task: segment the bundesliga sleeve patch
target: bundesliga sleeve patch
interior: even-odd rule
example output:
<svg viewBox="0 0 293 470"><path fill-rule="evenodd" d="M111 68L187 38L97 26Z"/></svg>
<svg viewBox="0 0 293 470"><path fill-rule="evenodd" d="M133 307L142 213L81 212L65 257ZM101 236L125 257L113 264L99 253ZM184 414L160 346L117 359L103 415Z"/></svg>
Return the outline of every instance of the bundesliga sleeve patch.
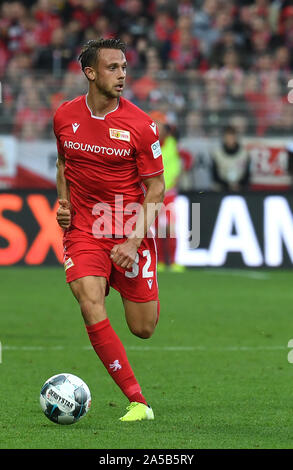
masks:
<svg viewBox="0 0 293 470"><path fill-rule="evenodd" d="M130 132L125 130L121 130L117 129L109 128L110 138L113 139L121 140L130 142Z"/></svg>
<svg viewBox="0 0 293 470"><path fill-rule="evenodd" d="M156 142L151 145L151 147L154 159L155 159L162 155L160 144L159 140L156 141Z"/></svg>
<svg viewBox="0 0 293 470"><path fill-rule="evenodd" d="M74 264L71 258L68 258L64 263L64 268L66 272L70 267L74 266Z"/></svg>

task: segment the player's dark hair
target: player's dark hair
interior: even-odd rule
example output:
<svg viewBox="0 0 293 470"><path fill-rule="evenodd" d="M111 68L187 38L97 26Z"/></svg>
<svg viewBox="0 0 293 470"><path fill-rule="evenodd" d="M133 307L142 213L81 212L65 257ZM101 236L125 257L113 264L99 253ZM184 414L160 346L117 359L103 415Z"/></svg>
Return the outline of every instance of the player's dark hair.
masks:
<svg viewBox="0 0 293 470"><path fill-rule="evenodd" d="M83 47L81 52L78 57L79 62L80 60L82 71L87 67L92 66L96 64L98 56L98 51L101 49L118 49L125 53L126 47L125 43L124 43L119 39L101 39L95 40L89 40Z"/></svg>

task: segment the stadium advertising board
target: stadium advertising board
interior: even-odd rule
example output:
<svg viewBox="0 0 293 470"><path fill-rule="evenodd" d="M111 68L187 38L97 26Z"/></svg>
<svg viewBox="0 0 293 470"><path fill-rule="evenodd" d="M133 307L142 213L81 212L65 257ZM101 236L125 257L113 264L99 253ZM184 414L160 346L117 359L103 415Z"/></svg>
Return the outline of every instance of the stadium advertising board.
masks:
<svg viewBox="0 0 293 470"><path fill-rule="evenodd" d="M15 138L11 136L5 135L0 135L0 185L6 187L10 187L16 176L17 172L17 142Z"/></svg>
<svg viewBox="0 0 293 470"><path fill-rule="evenodd" d="M45 140L23 141L7 135L1 135L0 140L0 187L17 189L34 188L53 189L56 182L56 145L54 140ZM291 184L291 177L288 172L288 146L292 146L292 141L288 139L266 138L258 138L248 137L243 139L243 143L249 153L251 165L251 179L250 183L252 188L265 190L288 189ZM213 179L211 169L211 155L215 146L218 141L213 139L189 137L180 139L180 147L190 152L194 158L194 165L181 181L181 187L185 189L204 190L213 190Z"/></svg>
<svg viewBox="0 0 293 470"><path fill-rule="evenodd" d="M241 268L245 267L254 268L266 267L270 268L292 267L293 259L293 193L276 194L255 192L238 195L210 193L187 193L178 197L176 203L177 222L176 226L178 239L176 256L178 263L188 266L234 267ZM192 237L193 227L198 221L192 221L192 206L195 202L200 204L200 242L198 248L194 249L190 248L190 241Z"/></svg>
<svg viewBox="0 0 293 470"><path fill-rule="evenodd" d="M250 189L268 191L285 190L291 188L291 176L289 172L289 158L288 149L292 147L292 141L288 139L247 137L243 139L243 144L248 153L250 162ZM211 169L212 165L212 154L215 148L218 144L218 140L214 139L187 137L180 139L180 147L186 150L192 154L194 159L193 167L186 173L181 181L181 187L187 190L194 189L199 191L214 190L214 183Z"/></svg>
<svg viewBox="0 0 293 470"><path fill-rule="evenodd" d="M176 203L177 262L189 266L199 267L276 268L291 268L293 261L293 193L248 193L240 195L187 192L178 196ZM55 190L31 191L0 191L0 265L54 265L62 263L62 232L56 221L56 212L58 204ZM192 232L198 232L198 223L200 227L200 240L198 248L194 248L190 242ZM201 211L192 211L193 204L197 204Z"/></svg>
<svg viewBox="0 0 293 470"><path fill-rule="evenodd" d="M0 265L34 265L49 264L53 265L62 262L62 231L59 227L56 221L56 214L58 203L56 199L56 191L36 191L0 192Z"/></svg>

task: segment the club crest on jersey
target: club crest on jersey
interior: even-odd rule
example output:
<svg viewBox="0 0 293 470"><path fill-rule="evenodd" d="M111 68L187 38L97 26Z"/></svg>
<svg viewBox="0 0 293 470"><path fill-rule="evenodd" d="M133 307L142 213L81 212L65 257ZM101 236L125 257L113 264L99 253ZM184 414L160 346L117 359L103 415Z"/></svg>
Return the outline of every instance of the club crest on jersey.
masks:
<svg viewBox="0 0 293 470"><path fill-rule="evenodd" d="M125 130L121 130L117 129L109 128L110 138L112 139L121 140L125 141L130 142L130 132Z"/></svg>
<svg viewBox="0 0 293 470"><path fill-rule="evenodd" d="M79 123L72 123L72 128L74 133L76 133L76 132L80 125Z"/></svg>

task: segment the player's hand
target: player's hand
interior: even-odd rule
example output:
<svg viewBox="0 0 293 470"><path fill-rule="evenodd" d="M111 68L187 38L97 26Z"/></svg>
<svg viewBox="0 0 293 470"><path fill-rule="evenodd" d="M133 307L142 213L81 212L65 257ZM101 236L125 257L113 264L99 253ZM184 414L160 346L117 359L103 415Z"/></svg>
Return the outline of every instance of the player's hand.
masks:
<svg viewBox="0 0 293 470"><path fill-rule="evenodd" d="M66 229L70 227L71 221L71 206L69 201L65 199L59 199L59 208L58 208L56 217L59 225L62 229Z"/></svg>
<svg viewBox="0 0 293 470"><path fill-rule="evenodd" d="M131 269L136 257L138 247L136 242L132 239L129 239L122 243L114 245L111 251L110 257L113 262L119 266L125 269Z"/></svg>

